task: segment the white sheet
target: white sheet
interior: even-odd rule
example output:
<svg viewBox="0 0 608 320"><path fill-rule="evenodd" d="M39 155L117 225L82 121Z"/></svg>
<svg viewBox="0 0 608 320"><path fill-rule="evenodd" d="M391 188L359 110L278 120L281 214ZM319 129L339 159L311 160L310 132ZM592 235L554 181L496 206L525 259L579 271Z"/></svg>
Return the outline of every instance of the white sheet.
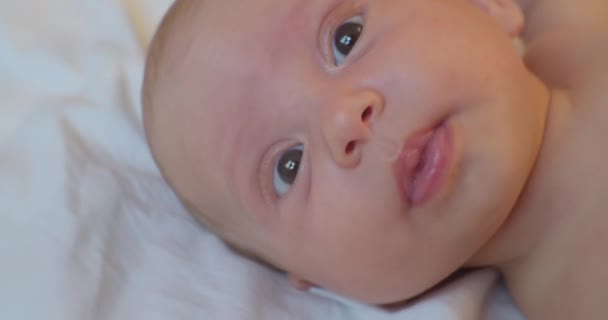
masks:
<svg viewBox="0 0 608 320"><path fill-rule="evenodd" d="M495 272L482 271L457 281L410 307L390 313L351 302L292 290L283 277L232 254L216 238L194 223L162 181L145 145L140 119L139 94L143 61L143 51L159 18L169 4L170 0L2 0L0 7L0 319L90 320L103 319L349 319L519 319L504 291L497 289Z"/></svg>

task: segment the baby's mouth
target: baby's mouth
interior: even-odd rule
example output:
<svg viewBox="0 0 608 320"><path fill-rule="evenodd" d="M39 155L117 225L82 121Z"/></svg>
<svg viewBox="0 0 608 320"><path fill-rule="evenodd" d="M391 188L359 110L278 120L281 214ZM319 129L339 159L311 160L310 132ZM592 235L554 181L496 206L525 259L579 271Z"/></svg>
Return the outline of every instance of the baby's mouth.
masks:
<svg viewBox="0 0 608 320"><path fill-rule="evenodd" d="M444 122L428 130L417 133L408 138L404 145L402 150L394 164L394 168L397 182L404 200L408 205L414 207L422 205L431 199L441 188L445 179L447 169L453 148L451 131Z"/></svg>

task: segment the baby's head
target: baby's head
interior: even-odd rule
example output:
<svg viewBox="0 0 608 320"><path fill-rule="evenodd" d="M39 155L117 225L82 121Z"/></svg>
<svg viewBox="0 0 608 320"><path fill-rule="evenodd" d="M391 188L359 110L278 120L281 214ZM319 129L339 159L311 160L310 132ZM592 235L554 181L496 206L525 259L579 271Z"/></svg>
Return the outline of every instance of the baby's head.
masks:
<svg viewBox="0 0 608 320"><path fill-rule="evenodd" d="M546 110L543 88L527 70L510 40L520 32L524 19L515 1L503 0L178 0L164 21L151 47L144 88L145 126L150 145L165 178L194 215L231 245L287 271L301 285L306 281L369 303L386 303L406 299L429 288L462 266L488 263L486 250L513 208L529 176L541 144Z"/></svg>

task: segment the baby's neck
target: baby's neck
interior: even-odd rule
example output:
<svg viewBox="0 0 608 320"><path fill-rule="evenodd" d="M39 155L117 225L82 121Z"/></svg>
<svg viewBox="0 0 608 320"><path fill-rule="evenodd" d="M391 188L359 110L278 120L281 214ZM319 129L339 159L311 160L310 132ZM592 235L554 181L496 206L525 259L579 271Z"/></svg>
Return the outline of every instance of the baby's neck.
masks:
<svg viewBox="0 0 608 320"><path fill-rule="evenodd" d="M579 297L600 297L604 294L589 294L591 290L600 290L603 286L598 286L593 282L608 280L596 278L606 273L596 269L600 266L604 269L608 259L605 254L605 245L608 241L607 221L602 196L596 191L608 189L608 174L599 169L608 158L608 152L596 151L593 144L598 134L580 109L574 108L566 95L557 91L553 93L543 146L527 187L492 249L496 259L494 263L504 274L506 282L516 301L530 319L573 319L581 317L581 308L592 310L593 301L582 301ZM605 263L599 263L597 259L603 259Z"/></svg>

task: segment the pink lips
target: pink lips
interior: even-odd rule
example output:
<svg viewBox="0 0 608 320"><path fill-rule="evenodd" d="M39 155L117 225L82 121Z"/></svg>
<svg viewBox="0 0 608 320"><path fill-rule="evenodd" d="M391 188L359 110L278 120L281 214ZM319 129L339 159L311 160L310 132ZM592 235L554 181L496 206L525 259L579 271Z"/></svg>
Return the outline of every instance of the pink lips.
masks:
<svg viewBox="0 0 608 320"><path fill-rule="evenodd" d="M420 206L432 198L441 188L445 179L447 169L452 150L451 130L443 124L435 128L414 135L407 140L399 156L394 165L397 181L406 202L411 206Z"/></svg>

